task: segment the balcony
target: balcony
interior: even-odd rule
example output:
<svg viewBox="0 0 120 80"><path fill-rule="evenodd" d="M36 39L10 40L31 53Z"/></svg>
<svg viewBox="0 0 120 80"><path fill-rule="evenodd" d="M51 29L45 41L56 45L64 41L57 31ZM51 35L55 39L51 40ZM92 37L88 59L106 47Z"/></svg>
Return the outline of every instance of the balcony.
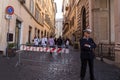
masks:
<svg viewBox="0 0 120 80"><path fill-rule="evenodd" d="M63 23L63 31L65 27L67 25L69 25L70 21L67 17L65 17Z"/></svg>
<svg viewBox="0 0 120 80"><path fill-rule="evenodd" d="M45 17L45 22L51 27L53 27L53 23L52 25L51 19L50 19L48 14L46 14Z"/></svg>
<svg viewBox="0 0 120 80"><path fill-rule="evenodd" d="M69 30L69 25L65 25L67 26L64 26L63 33L64 34L66 34Z"/></svg>
<svg viewBox="0 0 120 80"><path fill-rule="evenodd" d="M69 27L70 21L67 17L65 19L64 17L63 26L63 34L67 33L69 31Z"/></svg>

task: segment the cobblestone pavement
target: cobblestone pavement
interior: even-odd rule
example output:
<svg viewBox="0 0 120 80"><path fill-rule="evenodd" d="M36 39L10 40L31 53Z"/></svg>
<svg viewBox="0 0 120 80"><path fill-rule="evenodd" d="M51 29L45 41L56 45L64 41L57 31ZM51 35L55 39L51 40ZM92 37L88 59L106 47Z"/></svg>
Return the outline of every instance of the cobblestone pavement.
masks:
<svg viewBox="0 0 120 80"><path fill-rule="evenodd" d="M17 63L18 57L17 59L18 56L8 59L5 57L0 56L0 80L80 80L80 55L78 50L70 50L70 53L68 54L55 54L55 52L52 56L48 53L29 52L25 52L21 54L22 59L25 59L21 61L22 64L16 67L15 68L16 61ZM118 68L112 65L107 64L98 60L95 60L95 74L96 80L120 80L120 68ZM89 80L89 75L88 70L90 69L87 69L86 79L84 80ZM33 61L28 61L28 60L32 60Z"/></svg>

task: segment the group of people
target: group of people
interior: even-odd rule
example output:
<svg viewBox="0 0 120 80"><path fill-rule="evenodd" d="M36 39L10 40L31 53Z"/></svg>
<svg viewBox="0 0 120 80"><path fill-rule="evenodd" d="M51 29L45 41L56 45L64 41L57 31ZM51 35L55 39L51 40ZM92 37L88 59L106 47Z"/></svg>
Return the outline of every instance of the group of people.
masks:
<svg viewBox="0 0 120 80"><path fill-rule="evenodd" d="M41 37L43 38L35 37L33 41L34 45L34 46L38 47L39 46L46 47L47 46L52 47L56 47L57 46L59 48L63 47L68 48L69 48L70 42L71 41L67 38L65 39L60 36L58 39L53 37L54 36L51 36L48 38L44 36Z"/></svg>

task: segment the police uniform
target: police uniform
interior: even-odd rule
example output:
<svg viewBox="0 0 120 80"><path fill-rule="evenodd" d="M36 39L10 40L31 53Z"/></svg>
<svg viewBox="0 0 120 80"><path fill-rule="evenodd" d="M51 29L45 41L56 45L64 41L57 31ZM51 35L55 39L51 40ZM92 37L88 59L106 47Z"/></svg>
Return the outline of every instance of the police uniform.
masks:
<svg viewBox="0 0 120 80"><path fill-rule="evenodd" d="M84 38L84 37L80 39L81 55L81 73L80 77L81 75L81 80L83 80L85 76L86 72L87 64L88 62L90 75L90 80L94 80L94 71L93 66L94 68L93 63L95 55L93 51L93 49L97 48L96 47L96 44L94 42L92 38ZM85 46L85 44L88 44L90 46Z"/></svg>

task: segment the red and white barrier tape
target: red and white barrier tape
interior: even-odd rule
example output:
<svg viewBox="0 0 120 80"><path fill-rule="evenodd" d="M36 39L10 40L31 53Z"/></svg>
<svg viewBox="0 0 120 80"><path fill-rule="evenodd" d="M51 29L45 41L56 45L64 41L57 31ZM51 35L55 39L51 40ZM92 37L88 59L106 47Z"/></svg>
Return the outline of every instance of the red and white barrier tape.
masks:
<svg viewBox="0 0 120 80"><path fill-rule="evenodd" d="M45 52L50 52L63 53L69 53L69 49L63 48L55 48L43 47L38 47L28 46L22 45L20 48L20 50L30 51L34 51Z"/></svg>

